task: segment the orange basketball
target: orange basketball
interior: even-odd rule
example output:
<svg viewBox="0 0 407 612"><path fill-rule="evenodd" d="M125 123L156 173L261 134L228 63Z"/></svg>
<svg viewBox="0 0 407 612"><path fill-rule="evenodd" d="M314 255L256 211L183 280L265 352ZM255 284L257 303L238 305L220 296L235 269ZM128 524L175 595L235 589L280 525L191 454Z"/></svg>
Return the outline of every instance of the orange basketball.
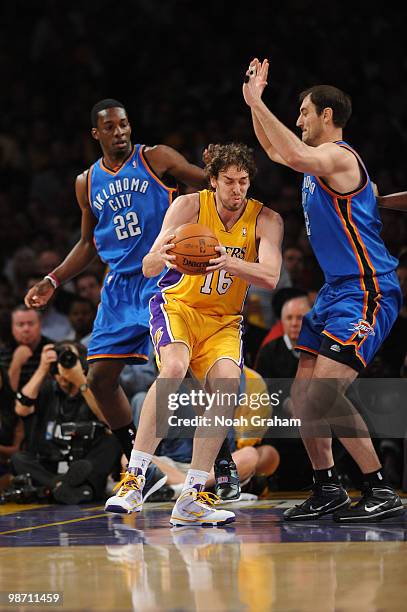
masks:
<svg viewBox="0 0 407 612"><path fill-rule="evenodd" d="M211 229L201 224L195 223L181 225L175 232L176 236L172 241L176 246L167 252L172 255L176 255L176 260L173 261L181 272L190 275L198 275L205 274L206 267L210 265L209 260L219 257L219 252L215 250L215 246L219 246L219 241L213 233Z"/></svg>

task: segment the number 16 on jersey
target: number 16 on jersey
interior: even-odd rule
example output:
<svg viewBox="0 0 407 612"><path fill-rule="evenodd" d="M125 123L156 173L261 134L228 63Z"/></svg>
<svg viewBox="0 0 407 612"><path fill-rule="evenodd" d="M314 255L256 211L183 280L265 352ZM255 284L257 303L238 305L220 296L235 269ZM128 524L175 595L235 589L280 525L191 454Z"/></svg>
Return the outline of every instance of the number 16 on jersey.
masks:
<svg viewBox="0 0 407 612"><path fill-rule="evenodd" d="M201 293L210 295L212 293L213 285L213 279L216 274L217 278L217 282L215 281L216 286L216 290L220 295L225 294L233 283L233 279L229 273L224 270L220 270L219 272L211 272L210 274L206 275L205 280L200 290Z"/></svg>

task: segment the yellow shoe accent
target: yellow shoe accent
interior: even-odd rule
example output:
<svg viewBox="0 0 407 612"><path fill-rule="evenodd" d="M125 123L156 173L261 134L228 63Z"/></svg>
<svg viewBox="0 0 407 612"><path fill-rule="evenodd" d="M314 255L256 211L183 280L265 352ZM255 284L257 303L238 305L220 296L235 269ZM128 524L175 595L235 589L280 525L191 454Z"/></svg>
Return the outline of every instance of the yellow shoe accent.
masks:
<svg viewBox="0 0 407 612"><path fill-rule="evenodd" d="M117 483L113 489L113 491L119 490L117 496L122 498L126 494L131 490L141 490L141 484L138 476L130 472L126 472L121 474L122 480L118 483Z"/></svg>
<svg viewBox="0 0 407 612"><path fill-rule="evenodd" d="M209 507L220 503L220 498L216 494L209 492L203 491L198 493L195 501L202 503ZM203 511L199 512L187 511L188 513L193 515L198 518L204 515L206 513Z"/></svg>
<svg viewBox="0 0 407 612"><path fill-rule="evenodd" d="M212 525L225 524L235 520L235 515L228 511L215 509L214 506L220 503L220 498L215 494L204 491L198 492L192 488L184 492L178 499L173 509L170 522L173 526L192 525Z"/></svg>

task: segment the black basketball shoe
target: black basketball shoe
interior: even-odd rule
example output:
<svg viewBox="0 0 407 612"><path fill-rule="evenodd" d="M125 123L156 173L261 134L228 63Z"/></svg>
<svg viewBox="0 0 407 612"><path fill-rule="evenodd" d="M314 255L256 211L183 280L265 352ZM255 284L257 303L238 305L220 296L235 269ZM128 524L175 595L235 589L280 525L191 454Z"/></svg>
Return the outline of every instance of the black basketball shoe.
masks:
<svg viewBox="0 0 407 612"><path fill-rule="evenodd" d="M333 517L336 522L356 522L377 521L400 515L404 512L404 507L400 498L392 488L388 487L375 487L365 484L361 490L362 494L361 499L347 508L342 509L335 513Z"/></svg>
<svg viewBox="0 0 407 612"><path fill-rule="evenodd" d="M311 520L333 512L341 508L349 505L351 501L345 489L339 484L315 483L312 488L313 494L302 503L294 506L284 512L284 519L288 521L303 520Z"/></svg>
<svg viewBox="0 0 407 612"><path fill-rule="evenodd" d="M167 476L153 463L151 463L146 471L145 480L145 484L143 490L143 502L148 501L169 501L173 495L173 490L169 491L169 487L166 486ZM161 495L159 495L158 491L161 491Z"/></svg>
<svg viewBox="0 0 407 612"><path fill-rule="evenodd" d="M215 462L214 466L215 484L215 494L223 501L235 501L239 500L241 492L240 482L235 462L222 459Z"/></svg>

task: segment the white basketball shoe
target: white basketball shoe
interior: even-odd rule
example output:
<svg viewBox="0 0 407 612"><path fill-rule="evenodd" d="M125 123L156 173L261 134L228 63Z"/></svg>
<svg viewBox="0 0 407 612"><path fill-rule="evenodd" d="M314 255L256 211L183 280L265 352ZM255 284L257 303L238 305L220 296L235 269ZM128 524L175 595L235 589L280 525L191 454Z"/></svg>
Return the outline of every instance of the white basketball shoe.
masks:
<svg viewBox="0 0 407 612"><path fill-rule="evenodd" d="M191 488L184 491L177 500L173 509L170 521L171 525L176 526L184 526L188 525L195 526L220 526L235 521L235 516L233 512L213 508L213 506L219 503L219 497L213 494L204 491L198 492L195 488Z"/></svg>
<svg viewBox="0 0 407 612"><path fill-rule="evenodd" d="M118 489L117 493L107 500L105 506L104 511L122 514L128 514L142 511L143 497L142 493L145 482L145 477L142 475L137 475L127 471L123 476L122 480L115 486L113 490Z"/></svg>

